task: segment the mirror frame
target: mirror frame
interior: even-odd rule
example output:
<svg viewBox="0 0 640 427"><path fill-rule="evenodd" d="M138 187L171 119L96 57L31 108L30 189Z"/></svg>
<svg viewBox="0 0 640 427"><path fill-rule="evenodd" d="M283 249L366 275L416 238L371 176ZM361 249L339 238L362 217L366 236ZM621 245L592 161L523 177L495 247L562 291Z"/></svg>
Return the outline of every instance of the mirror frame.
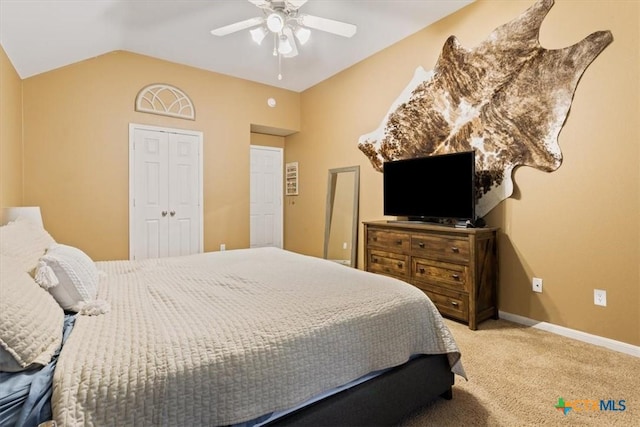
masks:
<svg viewBox="0 0 640 427"><path fill-rule="evenodd" d="M330 235L334 195L337 178L340 173L354 172L353 203L353 214L351 244L351 263L350 267L357 268L357 253L359 217L359 188L360 166L351 166L347 167L329 169L328 174L328 178L326 202L325 231L324 238L324 248L323 257L327 260L329 245L329 239Z"/></svg>

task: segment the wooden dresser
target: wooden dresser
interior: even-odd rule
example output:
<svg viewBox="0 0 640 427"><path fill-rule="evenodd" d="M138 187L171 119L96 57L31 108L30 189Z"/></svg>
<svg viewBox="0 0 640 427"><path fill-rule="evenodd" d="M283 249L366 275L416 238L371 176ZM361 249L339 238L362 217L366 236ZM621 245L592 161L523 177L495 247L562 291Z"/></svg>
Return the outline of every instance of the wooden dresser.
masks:
<svg viewBox="0 0 640 427"><path fill-rule="evenodd" d="M497 285L498 277L496 228L458 228L441 225L393 221L364 222L365 256L365 270L401 279L419 288L428 295L437 307L442 315L467 323L470 329L475 330L479 322L489 318L498 319L497 298Z"/></svg>

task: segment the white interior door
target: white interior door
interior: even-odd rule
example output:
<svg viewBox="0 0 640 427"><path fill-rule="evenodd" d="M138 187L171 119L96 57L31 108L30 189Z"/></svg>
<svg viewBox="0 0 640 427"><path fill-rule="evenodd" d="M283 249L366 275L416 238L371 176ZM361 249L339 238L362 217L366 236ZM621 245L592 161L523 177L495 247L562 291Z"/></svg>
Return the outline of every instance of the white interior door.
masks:
<svg viewBox="0 0 640 427"><path fill-rule="evenodd" d="M169 134L168 155L169 169L168 167L169 178L168 182L169 188L169 219L168 256L186 255L199 252L200 242L200 232L199 173L198 166L200 157L198 136L172 133Z"/></svg>
<svg viewBox="0 0 640 427"><path fill-rule="evenodd" d="M133 208L133 222L130 226L130 231L134 244L132 259L157 258L167 256L166 248L168 247L168 169L168 133L159 132L142 129L135 129L134 134L133 149L134 153L133 184L134 191Z"/></svg>
<svg viewBox="0 0 640 427"><path fill-rule="evenodd" d="M179 131L132 124L130 128L130 259L139 259L186 255L201 252L203 248L202 227L202 134L198 132Z"/></svg>
<svg viewBox="0 0 640 427"><path fill-rule="evenodd" d="M283 192L283 149L274 147L251 146L250 162L250 247L257 247L272 246L282 248L283 232L283 208L282 204Z"/></svg>

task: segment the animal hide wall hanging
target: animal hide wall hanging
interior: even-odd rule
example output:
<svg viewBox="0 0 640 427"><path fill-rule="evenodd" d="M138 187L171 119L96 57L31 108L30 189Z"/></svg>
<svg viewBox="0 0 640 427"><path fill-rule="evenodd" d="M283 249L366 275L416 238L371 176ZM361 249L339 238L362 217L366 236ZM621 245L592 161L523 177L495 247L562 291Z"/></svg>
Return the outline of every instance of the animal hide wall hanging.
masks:
<svg viewBox="0 0 640 427"><path fill-rule="evenodd" d="M500 202L511 195L513 190L512 173L515 167L523 165L550 172L560 167L563 158L557 138L568 113L578 81L587 67L614 39L610 31L598 31L572 46L555 50L544 49L537 40L541 23L553 5L553 0L539 0L518 18L494 30L485 41L472 50L465 50L454 36L448 37L433 72L418 67L411 81L391 107L377 130L360 137L358 147L369 158L375 170L382 171L383 162L401 159L454 152L476 150L477 217L482 217Z"/></svg>

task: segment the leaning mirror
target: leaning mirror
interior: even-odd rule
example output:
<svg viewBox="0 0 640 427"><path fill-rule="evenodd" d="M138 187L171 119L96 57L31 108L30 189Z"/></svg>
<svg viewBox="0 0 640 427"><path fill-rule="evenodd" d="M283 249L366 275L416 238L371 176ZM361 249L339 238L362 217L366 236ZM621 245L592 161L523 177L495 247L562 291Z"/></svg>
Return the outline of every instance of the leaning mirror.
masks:
<svg viewBox="0 0 640 427"><path fill-rule="evenodd" d="M356 267L356 259L358 220L359 186L359 166L330 169L328 175L324 245L324 258L349 266Z"/></svg>

